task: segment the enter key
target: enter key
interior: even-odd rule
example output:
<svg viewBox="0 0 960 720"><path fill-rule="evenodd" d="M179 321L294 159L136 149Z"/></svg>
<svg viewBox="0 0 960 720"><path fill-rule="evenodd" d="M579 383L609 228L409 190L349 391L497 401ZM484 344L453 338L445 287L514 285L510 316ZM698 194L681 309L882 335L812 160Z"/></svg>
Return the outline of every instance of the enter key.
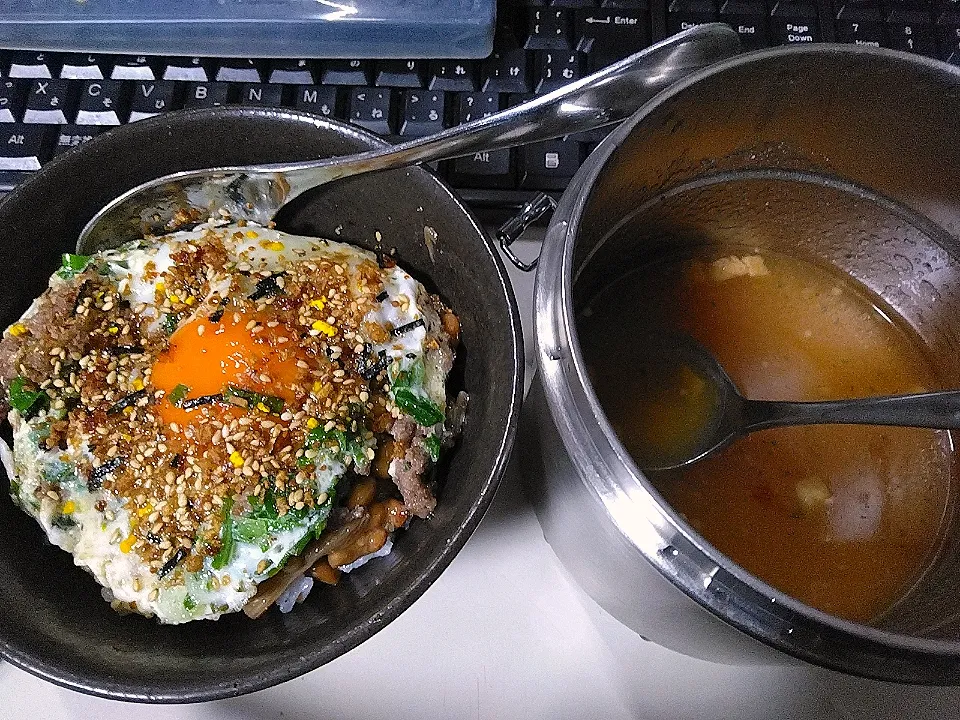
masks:
<svg viewBox="0 0 960 720"><path fill-rule="evenodd" d="M587 54L588 62L588 71L592 72L650 46L651 39L649 12L641 9L605 10L577 10L575 23L576 37L576 49Z"/></svg>

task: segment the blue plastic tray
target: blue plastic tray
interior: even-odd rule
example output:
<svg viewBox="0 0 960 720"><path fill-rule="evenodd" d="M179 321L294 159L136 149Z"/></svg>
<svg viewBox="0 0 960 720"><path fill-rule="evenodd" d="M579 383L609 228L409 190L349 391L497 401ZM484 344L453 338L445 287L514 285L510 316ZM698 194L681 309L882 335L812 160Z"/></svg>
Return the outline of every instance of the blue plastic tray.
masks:
<svg viewBox="0 0 960 720"><path fill-rule="evenodd" d="M0 46L15 49L227 57L319 58L482 58L492 51L496 0L0 0Z"/></svg>

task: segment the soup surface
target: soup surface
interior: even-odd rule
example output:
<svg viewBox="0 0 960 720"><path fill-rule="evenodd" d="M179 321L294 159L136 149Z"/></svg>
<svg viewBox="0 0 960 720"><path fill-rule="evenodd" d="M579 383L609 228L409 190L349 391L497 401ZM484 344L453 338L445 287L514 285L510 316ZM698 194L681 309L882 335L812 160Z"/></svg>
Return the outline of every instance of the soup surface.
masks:
<svg viewBox="0 0 960 720"><path fill-rule="evenodd" d="M639 269L605 289L582 313L578 327L591 378L607 417L638 464L650 442L689 441L683 430L703 423L696 413L711 409L697 380L684 377L654 397L643 368L645 344L636 340L652 331L685 330L713 352L746 398L776 400L821 400L924 391L940 387L918 336L849 277L797 259L728 247L665 260ZM681 471L651 475L651 479L670 504L716 548L771 585L823 611L851 620L869 621L881 614L914 585L936 550L947 510L952 467L952 445L947 432L895 427L825 425L764 430L741 439L723 451Z"/></svg>

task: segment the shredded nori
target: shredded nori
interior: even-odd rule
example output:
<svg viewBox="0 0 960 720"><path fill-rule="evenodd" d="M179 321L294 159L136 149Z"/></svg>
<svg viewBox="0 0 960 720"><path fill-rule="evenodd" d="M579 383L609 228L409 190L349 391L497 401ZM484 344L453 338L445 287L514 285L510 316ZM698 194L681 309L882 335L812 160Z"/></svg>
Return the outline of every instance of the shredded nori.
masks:
<svg viewBox="0 0 960 720"><path fill-rule="evenodd" d="M370 346L366 344L364 356L363 354L357 362L357 372L367 380L372 380L389 366L390 361L385 350L381 350L377 356L369 356Z"/></svg>
<svg viewBox="0 0 960 720"><path fill-rule="evenodd" d="M83 301L86 296L85 291L89 288L90 280L86 278L81 284L74 302L73 309L74 315L81 305Z"/></svg>
<svg viewBox="0 0 960 720"><path fill-rule="evenodd" d="M224 297L219 300L218 308L209 316L209 320L213 322L219 322L222 318L225 312L225 308L229 301L230 298Z"/></svg>
<svg viewBox="0 0 960 720"><path fill-rule="evenodd" d="M423 318L421 318L394 328L391 330L391 334L396 337L425 325Z"/></svg>
<svg viewBox="0 0 960 720"><path fill-rule="evenodd" d="M389 293L385 290L378 294L375 298L377 302L382 302L387 299Z"/></svg>
<svg viewBox="0 0 960 720"><path fill-rule="evenodd" d="M170 467L176 469L181 467L183 459L181 453L174 454L169 463Z"/></svg>
<svg viewBox="0 0 960 720"><path fill-rule="evenodd" d="M256 301L266 297L274 296L279 294L283 291L276 282L276 278L284 274L279 273L261 279L256 285L253 293L247 297L249 300Z"/></svg>
<svg viewBox="0 0 960 720"><path fill-rule="evenodd" d="M125 408L134 406L141 399L147 396L147 389L141 389L143 390L136 391L126 396L114 404L107 410L107 414L110 415L117 414L123 411Z"/></svg>
<svg viewBox="0 0 960 720"><path fill-rule="evenodd" d="M218 394L205 395L185 400L180 404L180 407L185 410L190 410L198 407L223 401L223 395L218 393Z"/></svg>
<svg viewBox="0 0 960 720"><path fill-rule="evenodd" d="M131 354L141 354L145 351L143 347L135 345L120 345L104 348L104 352L110 355L117 356Z"/></svg>
<svg viewBox="0 0 960 720"><path fill-rule="evenodd" d="M158 577L162 578L168 574L183 560L187 557L188 552L185 548L181 547L174 554L158 571Z"/></svg>
<svg viewBox="0 0 960 720"><path fill-rule="evenodd" d="M87 489L91 492L101 488L103 480L107 475L111 474L121 467L126 460L124 457L115 457L93 469L87 480Z"/></svg>

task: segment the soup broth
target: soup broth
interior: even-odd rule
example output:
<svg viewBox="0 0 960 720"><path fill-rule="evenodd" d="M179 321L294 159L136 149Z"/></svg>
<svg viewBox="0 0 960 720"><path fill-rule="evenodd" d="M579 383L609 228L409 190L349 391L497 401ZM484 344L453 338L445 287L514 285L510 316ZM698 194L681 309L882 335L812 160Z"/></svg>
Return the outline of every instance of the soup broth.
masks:
<svg viewBox="0 0 960 720"><path fill-rule="evenodd" d="M822 400L926 391L940 388L919 337L856 282L842 274L794 258L733 248L717 248L644 266L605 289L583 312L577 326L592 381L605 413L627 449L638 458L651 437L683 437L682 426L699 422L682 414L703 405L677 396L674 412L668 412L669 398L656 397L657 412L649 412L649 390L636 372L643 362L644 346L635 340L654 331L686 331L713 352L746 398L776 400ZM764 430L741 439L721 452L683 470L653 475L651 479L669 503L708 541L754 575L811 606L846 619L867 622L877 618L912 587L936 552L947 512L952 470L952 445L948 432L896 427L825 425Z"/></svg>

